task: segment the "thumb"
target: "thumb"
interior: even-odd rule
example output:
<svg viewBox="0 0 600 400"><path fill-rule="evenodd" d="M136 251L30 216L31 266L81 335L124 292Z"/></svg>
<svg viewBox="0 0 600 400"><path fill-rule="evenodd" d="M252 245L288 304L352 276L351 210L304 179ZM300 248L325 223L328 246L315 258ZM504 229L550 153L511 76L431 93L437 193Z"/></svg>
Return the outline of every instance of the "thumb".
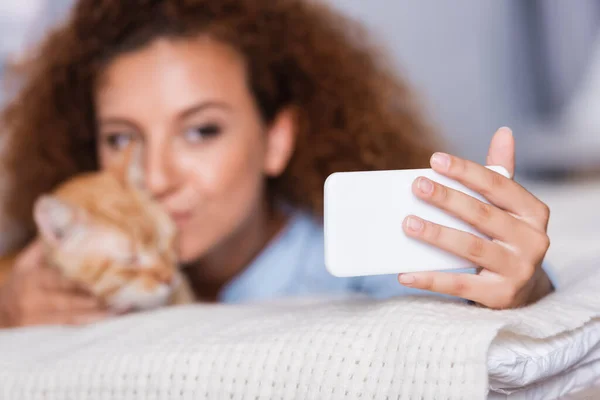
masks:
<svg viewBox="0 0 600 400"><path fill-rule="evenodd" d="M26 270L40 267L43 263L44 259L44 246L40 239L36 239L26 247L16 259L16 268L22 270Z"/></svg>
<svg viewBox="0 0 600 400"><path fill-rule="evenodd" d="M501 166L507 169L507 170L512 178L514 176L515 168L515 141L512 132L509 128L503 127L496 132L493 137L490 145L486 162L488 166Z"/></svg>

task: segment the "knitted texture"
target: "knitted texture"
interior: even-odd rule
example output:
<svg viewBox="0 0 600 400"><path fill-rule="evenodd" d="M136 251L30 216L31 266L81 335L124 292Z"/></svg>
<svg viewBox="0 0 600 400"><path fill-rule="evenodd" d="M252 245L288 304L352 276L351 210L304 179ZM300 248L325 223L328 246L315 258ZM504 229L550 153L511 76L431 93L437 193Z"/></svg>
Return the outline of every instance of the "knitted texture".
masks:
<svg viewBox="0 0 600 400"><path fill-rule="evenodd" d="M178 307L124 317L82 328L50 327L0 331L0 399L19 400L118 399L250 399L394 399L484 399L488 392L487 354L492 342L500 331L541 339L576 330L600 315L600 273L566 288L527 308L500 312L433 298L402 298L385 301L363 299L290 299L258 304L234 305L201 305Z"/></svg>

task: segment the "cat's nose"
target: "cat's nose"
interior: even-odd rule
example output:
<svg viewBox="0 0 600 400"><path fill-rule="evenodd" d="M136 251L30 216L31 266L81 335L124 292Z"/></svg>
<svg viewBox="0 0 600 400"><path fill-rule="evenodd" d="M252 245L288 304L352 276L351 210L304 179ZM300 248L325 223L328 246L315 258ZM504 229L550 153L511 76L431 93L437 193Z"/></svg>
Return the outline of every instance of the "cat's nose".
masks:
<svg viewBox="0 0 600 400"><path fill-rule="evenodd" d="M164 283L169 285L173 282L174 276L174 272L172 271L167 270L163 269L160 269L155 272L155 277L159 282Z"/></svg>

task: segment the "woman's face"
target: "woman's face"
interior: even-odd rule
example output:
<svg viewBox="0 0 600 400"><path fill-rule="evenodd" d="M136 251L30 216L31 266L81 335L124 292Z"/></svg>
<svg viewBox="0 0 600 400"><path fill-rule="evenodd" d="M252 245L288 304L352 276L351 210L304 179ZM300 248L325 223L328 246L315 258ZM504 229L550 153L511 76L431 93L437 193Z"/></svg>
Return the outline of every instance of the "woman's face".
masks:
<svg viewBox="0 0 600 400"><path fill-rule="evenodd" d="M269 126L265 126L247 83L245 67L242 57L230 47L208 38L182 40L158 40L143 48L117 57L103 71L96 94L98 145L101 168L106 168L113 163L131 140L144 140L145 147L146 186L172 216L179 228L179 251L182 263L199 259L247 226L265 203L265 178L283 173L293 149L292 119L285 111Z"/></svg>

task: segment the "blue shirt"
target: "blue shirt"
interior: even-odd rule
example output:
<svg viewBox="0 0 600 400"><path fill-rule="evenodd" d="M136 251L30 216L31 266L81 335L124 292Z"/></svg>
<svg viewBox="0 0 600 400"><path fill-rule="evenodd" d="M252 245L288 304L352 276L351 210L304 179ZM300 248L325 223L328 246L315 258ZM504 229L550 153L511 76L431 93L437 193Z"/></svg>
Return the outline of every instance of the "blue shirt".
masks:
<svg viewBox="0 0 600 400"><path fill-rule="evenodd" d="M300 212L294 212L286 226L245 270L224 287L219 297L219 302L232 303L258 301L287 296L338 295L360 293L379 299L407 295L417 295L443 296L429 292L402 286L397 279L397 274L362 277L341 278L331 275L326 269L324 263L324 238L323 227L308 214ZM456 270L451 272L475 272L473 268L466 270Z"/></svg>

